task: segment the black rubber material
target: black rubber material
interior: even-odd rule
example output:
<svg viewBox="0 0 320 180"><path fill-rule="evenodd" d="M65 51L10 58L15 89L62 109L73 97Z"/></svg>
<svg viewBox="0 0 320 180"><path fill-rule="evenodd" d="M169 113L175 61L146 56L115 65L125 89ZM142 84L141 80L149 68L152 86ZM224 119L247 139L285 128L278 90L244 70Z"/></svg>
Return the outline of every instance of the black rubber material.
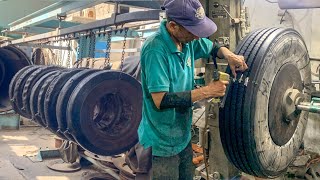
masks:
<svg viewBox="0 0 320 180"><path fill-rule="evenodd" d="M71 134L67 131L67 112L66 112L69 99L73 91L76 87L84 78L93 73L99 71L99 70L90 69L86 69L76 74L69 79L62 88L58 97L56 107L56 116L58 125L58 129L57 133L59 133L62 137L63 135L72 141L75 141Z"/></svg>
<svg viewBox="0 0 320 180"><path fill-rule="evenodd" d="M32 116L32 120L41 125L45 127L46 125L42 122L41 117L40 118L38 111L39 113L38 106L38 101L39 93L43 85L47 79L55 77L58 73L59 75L59 70L57 70L48 73L42 76L32 88L30 98L30 102L29 100L30 106L30 111Z"/></svg>
<svg viewBox="0 0 320 180"><path fill-rule="evenodd" d="M23 65L26 65L24 66L31 65L33 64L29 57L19 48L13 45L9 45L4 47L2 47L9 50L13 52L19 57L22 62L23 60L23 63L27 63Z"/></svg>
<svg viewBox="0 0 320 180"><path fill-rule="evenodd" d="M297 130L289 142L284 146L277 146L272 140L268 127L268 116L263 116L268 109L268 91L272 84L272 76L278 72L282 65L288 62L296 64L305 83L306 96L310 95L310 88L308 87L311 81L310 64L306 47L300 35L294 29L274 28L268 28L255 31L249 34L237 47L236 54L240 54L244 56L249 68L245 73L238 73L237 80L231 86L227 95L225 108L220 110L219 125L221 140L225 153L228 158L237 168L246 173L255 176L265 178L274 178L285 172L290 163L294 158L301 144L307 121L308 113L302 113ZM230 75L230 67L226 70ZM275 71L270 73L271 69Z"/></svg>
<svg viewBox="0 0 320 180"><path fill-rule="evenodd" d="M32 68L35 66L27 66L25 67L16 73L15 75L12 79L9 86L9 96L12 101L13 99L14 93L14 89L17 81L24 72L30 68Z"/></svg>
<svg viewBox="0 0 320 180"><path fill-rule="evenodd" d="M70 78L83 70L81 69L69 69L69 71L61 74L51 82L49 88L48 88L45 96L44 107L44 111L45 119L47 123L48 127L47 128L53 132L55 132L58 130L58 126L56 114L56 108L58 97L62 88ZM63 138L66 139L68 138Z"/></svg>
<svg viewBox="0 0 320 180"><path fill-rule="evenodd" d="M41 88L39 92L37 106L38 111L37 113L37 117L38 121L42 121L43 126L44 126L46 129L48 125L46 120L45 119L44 110L44 106L45 96L47 91L49 87L51 82L55 80L62 72L61 71L53 76L49 77L44 83Z"/></svg>
<svg viewBox="0 0 320 180"><path fill-rule="evenodd" d="M24 86L22 94L23 105L22 112L24 113L30 118L32 117L30 107L30 98L32 89L39 79L48 73L56 70L61 69L61 67L55 66L41 66L41 67L32 73L28 78Z"/></svg>
<svg viewBox="0 0 320 180"><path fill-rule="evenodd" d="M47 122L45 118L45 111L44 107L46 94L49 88L51 83L63 73L66 72L67 72L71 69L61 69L58 73L48 78L43 84L39 92L37 104L37 107L38 111L37 116L39 121L42 121L44 127L47 128L48 126ZM53 133L55 133L54 131Z"/></svg>
<svg viewBox="0 0 320 180"><path fill-rule="evenodd" d="M0 58L0 88L1 90L1 85L5 77L5 66L2 60Z"/></svg>
<svg viewBox="0 0 320 180"><path fill-rule="evenodd" d="M233 121L230 121L230 127L228 127L226 122L221 122L221 120L227 118L225 119L229 118L233 119L235 115L235 110L234 103L231 107L231 102L228 95L233 93L233 88L230 87L227 98L225 107L226 111L224 112L230 111L230 113L220 113L220 118L218 119L221 119L219 123L220 125L221 138L223 142L226 141L230 141L238 135L239 134L233 133L232 134L226 133L222 133L228 131L230 131L229 130L234 132L237 130ZM223 146L226 154L229 159L235 166L236 167L241 170L245 168L247 172L253 173L252 170L248 170L248 169L245 165L246 161L241 161L240 156L235 156L236 154L236 149L231 146L237 146L237 143L240 144L243 142L234 142L236 143L230 146L226 143L222 143ZM258 31L256 31L251 33L251 36L247 36L239 45L236 50L236 54L242 54L239 52L241 52L249 48L249 45L251 49L254 45L252 42L256 36L260 37L266 30L262 32ZM229 69L228 69L227 73L231 74ZM248 61L247 62L247 63L250 69L250 67ZM244 154L240 151L240 155ZM224 118L223 115L227 116ZM246 59L247 61L247 57L245 57Z"/></svg>
<svg viewBox="0 0 320 180"><path fill-rule="evenodd" d="M15 68L14 75L23 68L27 66L32 65L32 63L25 53L23 51L16 47L12 45L8 45L10 46L6 46L2 48L10 51L16 55L15 57L18 57L19 61L14 62L16 67ZM9 68L11 67L7 67L7 69Z"/></svg>
<svg viewBox="0 0 320 180"><path fill-rule="evenodd" d="M10 85L10 92L9 92L11 95L11 89L12 91L12 95L13 93L11 100L13 109L19 114L27 118L32 118L22 110L23 106L23 102L22 97L23 90L25 83L30 75L40 67L38 66L31 66L30 68L24 69L22 74L18 73L16 73L21 75L15 77L17 77L17 79L15 79L15 83Z"/></svg>
<svg viewBox="0 0 320 180"><path fill-rule="evenodd" d="M9 86L12 79L17 72L28 64L20 59L15 53L11 51L4 48L0 48L0 58L2 61L5 67L5 78L3 79L0 91L0 112L11 110L12 108L10 101L9 95L8 90L9 92Z"/></svg>
<svg viewBox="0 0 320 180"><path fill-rule="evenodd" d="M68 128L73 136L81 147L95 154L108 156L122 153L128 150L138 142L137 129L140 123L142 110L142 93L141 84L131 76L117 71L101 71L94 73L82 80L73 92L69 100L67 111L67 120ZM110 108L114 110L120 109L120 117L115 114L111 123L115 123L114 129L101 129L94 120L102 120L105 118L95 119L96 115L95 111L97 103L107 95L116 95L119 99L120 103L115 106L112 103L110 107L107 100L104 108Z"/></svg>
<svg viewBox="0 0 320 180"><path fill-rule="evenodd" d="M234 96L232 96L233 100L230 97L231 94L241 94L237 92L237 86L235 85L230 87L226 102L226 105L224 111L220 112L220 126L221 138L223 146L228 157L231 162L239 169L250 174L255 174L255 172L250 168L248 162L247 164L248 159L245 155L243 147L238 149L237 150L237 146L244 147L243 136L242 132L243 128L237 129L239 126L234 119L236 118L237 109L238 109ZM246 62L250 70L252 62L252 58L250 59L249 55L253 57L257 54L250 53L250 51L246 51L252 49L256 46L259 48L268 35L275 30L269 29L265 29L261 31L256 31L247 36L238 47L235 54L240 54L245 56ZM238 136L240 136L240 141L232 142ZM232 119L228 121L222 121L222 119ZM243 101L240 97L238 101ZM227 131L232 132L227 134ZM237 103L241 105L241 102ZM233 142L233 145L229 143ZM228 128L228 123L230 125ZM247 52L247 54L244 53Z"/></svg>
<svg viewBox="0 0 320 180"><path fill-rule="evenodd" d="M5 87L1 87L0 89L2 89L7 92L8 90L10 85L9 85L13 77L18 71L27 66L32 64L30 60L24 52L23 52L18 48L12 45L8 45L10 46L4 46L3 49L7 51L10 51L13 55L14 53L15 60L11 60L7 62L7 67L5 67L6 71L6 73L5 78L7 82L4 84L6 84ZM0 98L0 99L4 99L6 95L2 94ZM7 107L7 110L12 108L11 103L10 106ZM7 86L8 84L8 88ZM10 97L10 95L8 96ZM8 98L10 99L12 98Z"/></svg>

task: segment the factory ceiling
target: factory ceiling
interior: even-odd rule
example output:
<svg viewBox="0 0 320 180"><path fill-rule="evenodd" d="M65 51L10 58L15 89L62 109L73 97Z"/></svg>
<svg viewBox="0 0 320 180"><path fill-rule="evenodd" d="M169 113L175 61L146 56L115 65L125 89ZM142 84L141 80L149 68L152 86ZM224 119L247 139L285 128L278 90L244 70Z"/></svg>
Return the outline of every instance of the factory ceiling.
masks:
<svg viewBox="0 0 320 180"><path fill-rule="evenodd" d="M52 4L57 2L57 0L0 0L0 27L8 27L8 24L15 21L28 15Z"/></svg>

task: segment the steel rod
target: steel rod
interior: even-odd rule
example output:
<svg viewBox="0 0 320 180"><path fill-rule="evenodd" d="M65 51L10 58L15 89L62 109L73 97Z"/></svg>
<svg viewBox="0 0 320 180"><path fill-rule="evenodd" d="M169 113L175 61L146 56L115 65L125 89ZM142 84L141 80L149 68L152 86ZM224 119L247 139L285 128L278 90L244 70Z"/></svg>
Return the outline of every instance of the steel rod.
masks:
<svg viewBox="0 0 320 180"><path fill-rule="evenodd" d="M102 164L96 160L90 157L85 155L85 154L79 152L79 155L87 160L96 166L100 169L104 171L112 176L116 179L119 180L120 178L114 171L107 167Z"/></svg>
<svg viewBox="0 0 320 180"><path fill-rule="evenodd" d="M300 110L306 111L314 113L319 113L320 115L320 106L311 105L307 106L309 105L297 105L297 109Z"/></svg>

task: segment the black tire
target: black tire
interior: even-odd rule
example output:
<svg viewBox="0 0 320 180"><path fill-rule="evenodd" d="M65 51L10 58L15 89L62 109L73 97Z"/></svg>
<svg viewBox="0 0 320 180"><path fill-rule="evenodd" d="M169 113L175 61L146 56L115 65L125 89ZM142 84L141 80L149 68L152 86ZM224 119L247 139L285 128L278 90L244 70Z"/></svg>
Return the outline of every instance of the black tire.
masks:
<svg viewBox="0 0 320 180"><path fill-rule="evenodd" d="M20 61L23 61L21 62L25 64L22 65L26 66L31 65L33 64L29 57L19 48L13 45L8 45L10 46L6 46L2 48L7 49L15 53L20 59Z"/></svg>
<svg viewBox="0 0 320 180"><path fill-rule="evenodd" d="M38 81L32 88L30 98L30 103L29 101L30 107L30 111L32 116L32 120L39 124L40 125L44 127L46 126L42 121L40 115L39 117L38 103L38 99L40 91L43 85L46 81L47 79L51 78L51 79L57 75L58 73L59 75L59 70L57 70L48 73L42 76Z"/></svg>
<svg viewBox="0 0 320 180"><path fill-rule="evenodd" d="M13 52L9 50L2 48L0 48L0 58L2 61L4 65L5 69L5 76L2 82L1 88L0 91L0 112L11 110L12 108L10 101L9 95L8 90L9 92L9 86L12 79L17 72L25 66L18 56Z"/></svg>
<svg viewBox="0 0 320 180"><path fill-rule="evenodd" d="M74 139L67 129L67 107L69 100L70 97L73 91L80 82L81 81L86 77L95 72L100 71L98 70L90 69L86 69L76 74L69 79L62 88L58 97L56 107L56 116L58 125L58 129L57 133L68 138L69 140L74 141L76 141Z"/></svg>
<svg viewBox="0 0 320 180"><path fill-rule="evenodd" d="M42 67L41 67L32 73L28 78L24 86L22 94L23 107L22 110L23 113L29 117L27 118L32 118L32 116L30 108L30 100L32 88L33 88L35 84L39 81L39 79L48 73L56 70L61 69L61 67L53 66L44 66Z"/></svg>
<svg viewBox="0 0 320 180"><path fill-rule="evenodd" d="M56 133L58 129L58 126L56 112L56 108L58 97L62 88L70 78L83 70L81 69L70 69L66 72L62 73L50 83L50 85L46 92L44 104L44 111L45 119L48 125L48 129ZM62 138L67 139L66 137L62 136L61 135Z"/></svg>
<svg viewBox="0 0 320 180"><path fill-rule="evenodd" d="M48 126L46 119L45 121L44 106L45 96L48 89L52 81L53 81L63 72L59 71L55 76L50 76L43 84L39 92L37 104L38 113L37 111L36 115L37 121L41 121L44 127L47 128Z"/></svg>
<svg viewBox="0 0 320 180"><path fill-rule="evenodd" d="M12 88L14 87L13 91L12 106L15 111L16 112L22 116L26 117L27 118L31 118L30 116L23 111L23 102L22 95L24 86L27 80L32 73L40 68L39 66L31 66L31 67L24 70L22 74L18 76L15 82L15 84L12 84ZM18 74L20 74L19 72Z"/></svg>
<svg viewBox="0 0 320 180"><path fill-rule="evenodd" d="M121 72L115 71L101 71L94 73L82 80L73 92L69 100L67 111L67 122L69 130L80 146L89 151L95 154L108 156L122 153L128 150L138 142L137 129L140 123L142 111L142 91L141 84L131 76Z"/></svg>
<svg viewBox="0 0 320 180"><path fill-rule="evenodd" d="M9 86L9 97L11 100L12 101L13 101L14 91L15 86L17 81L24 72L30 68L35 67L33 66L27 66L25 67L16 73L12 79Z"/></svg>
<svg viewBox="0 0 320 180"><path fill-rule="evenodd" d="M5 66L2 60L0 58L0 88L1 90L1 85L5 77Z"/></svg>
<svg viewBox="0 0 320 180"><path fill-rule="evenodd" d="M268 28L259 30L249 34L237 48L236 53L244 56L247 62L249 69L242 74L238 72L237 79L230 87L227 97L225 108L220 110L220 119L219 124L221 139L224 150L229 160L240 170L251 175L264 178L274 178L284 173L297 154L303 138L308 117L308 112L302 112L297 120L296 128L294 129L292 137L288 139L286 143L280 145L276 143L278 137L271 137L273 125L269 125L270 121L273 123L272 114L268 114L272 106L278 106L269 102L274 91L281 91L272 86L281 68L290 64L295 66L299 75L304 82L304 87L301 85L304 89L307 100L310 99L311 74L309 58L307 50L303 40L299 34L293 29L275 28Z"/></svg>

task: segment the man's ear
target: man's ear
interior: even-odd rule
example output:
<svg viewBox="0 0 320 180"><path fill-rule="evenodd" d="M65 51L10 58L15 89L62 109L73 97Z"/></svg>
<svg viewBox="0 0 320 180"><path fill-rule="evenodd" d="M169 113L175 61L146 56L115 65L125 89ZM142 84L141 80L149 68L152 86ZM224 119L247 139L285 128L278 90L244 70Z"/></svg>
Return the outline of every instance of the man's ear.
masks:
<svg viewBox="0 0 320 180"><path fill-rule="evenodd" d="M173 30L177 30L179 27L178 26L174 21L170 21L169 23L169 27Z"/></svg>

